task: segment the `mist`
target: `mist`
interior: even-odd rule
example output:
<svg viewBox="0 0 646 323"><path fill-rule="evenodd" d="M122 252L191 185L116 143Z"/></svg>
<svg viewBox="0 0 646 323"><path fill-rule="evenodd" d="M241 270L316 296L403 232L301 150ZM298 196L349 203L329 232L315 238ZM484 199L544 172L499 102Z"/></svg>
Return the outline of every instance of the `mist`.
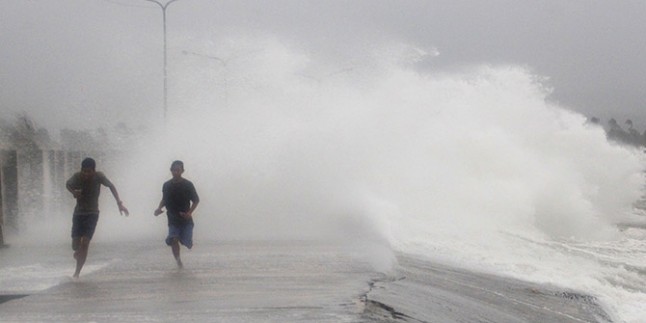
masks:
<svg viewBox="0 0 646 323"><path fill-rule="evenodd" d="M277 1L267 4L255 1L223 1L183 0L172 3L168 10L168 67L173 71L187 59L197 59L181 54L186 51L213 56L216 52L204 44L207 39L215 47L226 46L226 40L239 35L274 36L305 52L312 59L348 68L361 63L371 51L400 41L430 53L437 51L439 56L418 61L416 70L431 72L459 70L465 66L486 64L526 66L545 78L553 89L548 96L549 100L567 109L607 121L611 116L622 122L630 118L641 132L645 127L643 109L644 66L641 62L643 18L646 6L641 2L569 1L552 1L537 3L498 1L475 3L468 1L402 1L395 3L384 1ZM0 62L0 103L3 113L26 111L47 128L109 126L123 121L133 128L147 127L151 116L157 116L155 122L162 122L162 37L161 12L155 4L143 1L103 0L19 1L3 1L4 10L0 15L2 58ZM172 71L169 77L169 100L175 100L182 96L177 90L180 80ZM219 63L212 61L209 68L216 68Z"/></svg>
<svg viewBox="0 0 646 323"><path fill-rule="evenodd" d="M496 1L478 4L466 1L341 2L281 1L266 4L253 1L175 1L168 11L168 112L164 116L161 14L151 3L115 0L97 1L55 1L6 1L7 9L0 12L2 59L0 63L0 119L25 114L47 129L55 143L60 129L79 130L78 135L104 131L113 142L105 156L97 156L98 166L113 181L131 215L121 217L109 191L104 188L100 200L101 215L92 245L164 240L167 233L166 215L154 216L172 160L184 160L186 178L193 182L202 200L195 215L195 248L205 241L321 241L353 248L379 272L391 272L400 252L476 270L576 288L597 296L626 317L642 317L643 294L629 287L641 284L639 253L644 230L620 231L616 224L643 221L643 212L634 206L644 195L644 152L609 141L603 128L588 122L589 117L632 119L639 130L644 129L642 40L644 5L633 2L549 2L537 4ZM20 210L21 229L6 236L12 245L68 243L74 199L67 194L62 209ZM121 141L115 126L124 124L137 135Z"/></svg>
<svg viewBox="0 0 646 323"><path fill-rule="evenodd" d="M625 220L641 192L641 157L637 152L608 143L602 129L586 124L586 117L547 101L552 90L543 77L520 65L467 65L458 73L419 73L415 65L433 55L403 43L393 43L366 54L362 62L351 66L322 61L290 42L268 35L243 36L223 40L216 46L208 40L198 47L216 57L230 58L225 65L197 55L187 55L172 69L174 94L166 122L159 122L158 116L150 114L143 139L124 148L108 171L133 214L129 219L102 216L105 238L150 237L164 229L165 220L151 215L161 196L161 183L170 177L169 166L175 158L186 163L186 177L194 181L202 198L197 217L197 235L211 239L334 239L364 241L370 240L389 245L405 241L421 228L466 232L511 225L557 237L603 235L613 230L589 230ZM109 211L113 198L104 192L101 203Z"/></svg>
<svg viewBox="0 0 646 323"><path fill-rule="evenodd" d="M541 77L521 65L479 65L466 68L460 73L421 74L413 68L419 57L404 43L373 51L358 68L346 69L344 65L322 64L288 42L271 37L229 38L227 47L214 48L214 55L226 57L236 53L250 53L227 66L228 87L225 93L222 74L211 72L213 62L188 57L174 72L180 86L166 123L152 123L145 137L123 151L107 171L133 215L119 218L109 192L102 195L102 215L95 240L164 239L166 218L151 215L160 199L162 182L170 178L169 165L175 158L185 161L185 177L194 182L202 200L195 215L195 241L206 240L320 240L372 249L373 260L385 267L392 265L392 252L421 244L440 244L451 250L465 244L493 247L489 252L504 254L511 250L499 240L508 234L555 239L611 240L618 232L614 224L635 218L633 203L641 197L643 184L643 156L637 151L608 142L602 128L586 123L586 117L547 101L550 90Z"/></svg>

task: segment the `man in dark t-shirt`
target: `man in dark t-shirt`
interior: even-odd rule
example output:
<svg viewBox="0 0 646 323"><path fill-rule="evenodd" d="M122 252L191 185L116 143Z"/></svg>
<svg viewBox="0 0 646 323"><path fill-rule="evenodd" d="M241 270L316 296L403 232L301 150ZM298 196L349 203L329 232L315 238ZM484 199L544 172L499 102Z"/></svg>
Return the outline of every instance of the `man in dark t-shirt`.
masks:
<svg viewBox="0 0 646 323"><path fill-rule="evenodd" d="M109 188L117 203L119 211L127 216L129 212L120 199L116 188L108 178L101 172L96 172L96 162L91 158L85 158L82 162L81 167L81 171L74 174L66 183L66 187L76 200L76 204L73 215L72 238L72 247L74 251L74 257L76 260L76 270L73 277L78 278L81 270L86 260L90 241L91 241L98 221L99 213L99 198L101 185L105 186Z"/></svg>
<svg viewBox="0 0 646 323"><path fill-rule="evenodd" d="M173 254L179 268L183 267L180 256L180 243L191 250L193 244L192 237L194 224L193 219L193 212L199 203L199 197L192 182L182 177L184 170L184 165L182 161L177 160L172 163L170 170L173 178L164 183L162 189L162 198L157 208L154 212L155 217L164 212L162 208L166 207L168 223L168 235L166 239L166 244L171 246Z"/></svg>

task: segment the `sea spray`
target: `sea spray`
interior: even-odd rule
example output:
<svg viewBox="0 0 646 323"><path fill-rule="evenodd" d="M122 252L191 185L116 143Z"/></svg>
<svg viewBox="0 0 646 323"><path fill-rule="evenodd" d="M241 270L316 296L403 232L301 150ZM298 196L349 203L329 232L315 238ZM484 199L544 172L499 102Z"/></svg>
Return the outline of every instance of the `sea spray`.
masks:
<svg viewBox="0 0 646 323"><path fill-rule="evenodd" d="M147 141L125 159L119 172L127 173L124 193L141 205L132 208L151 218L128 230L151 230L146 221L165 222L150 215L160 196L160 189L171 161L180 158L186 162L186 177L194 181L203 200L196 214L196 239L314 239L355 244L359 241L379 246L369 257L381 271L392 265L392 249L452 264L580 290L598 297L618 321L636 322L643 314L644 291L627 289L616 277L623 277L633 284L644 284L643 238L627 237L612 224L634 218L632 205L642 194L644 164L640 152L609 143L602 128L585 123L587 118L550 102L546 81L522 66L469 66L458 72L434 71L419 73L407 59L393 59L393 51L370 53L353 68L321 62L274 39L223 42L228 46L214 49L214 56L227 57L240 52L251 53L227 66L226 74L208 62L187 57L173 68L175 92L167 122L151 130Z"/></svg>

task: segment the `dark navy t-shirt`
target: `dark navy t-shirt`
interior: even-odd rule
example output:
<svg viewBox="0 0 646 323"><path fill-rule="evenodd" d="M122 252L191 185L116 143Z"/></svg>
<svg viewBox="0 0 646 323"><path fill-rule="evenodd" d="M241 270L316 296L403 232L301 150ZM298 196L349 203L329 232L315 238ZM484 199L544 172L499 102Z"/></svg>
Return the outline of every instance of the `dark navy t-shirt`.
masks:
<svg viewBox="0 0 646 323"><path fill-rule="evenodd" d="M199 202L199 197L192 182L186 179L182 178L180 180L176 181L172 179L164 183L162 188L164 204L167 210L168 224L171 225L182 225L188 223L193 223L193 219L187 219L179 215L180 212L186 212L190 209L191 203L195 203Z"/></svg>

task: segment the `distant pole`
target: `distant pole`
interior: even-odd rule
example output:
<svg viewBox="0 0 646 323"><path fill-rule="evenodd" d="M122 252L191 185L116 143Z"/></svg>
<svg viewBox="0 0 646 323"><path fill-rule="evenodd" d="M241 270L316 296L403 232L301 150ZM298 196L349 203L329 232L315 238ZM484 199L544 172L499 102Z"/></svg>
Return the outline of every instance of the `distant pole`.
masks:
<svg viewBox="0 0 646 323"><path fill-rule="evenodd" d="M160 7L162 11L163 21L163 69L164 79L163 92L164 100L163 104L164 114L164 121L167 117L168 106L167 93L168 86L167 88L167 27L166 20L167 22L166 14L166 10L171 3L178 1L179 0L171 0L163 4L156 0L143 0L149 2L156 3Z"/></svg>

